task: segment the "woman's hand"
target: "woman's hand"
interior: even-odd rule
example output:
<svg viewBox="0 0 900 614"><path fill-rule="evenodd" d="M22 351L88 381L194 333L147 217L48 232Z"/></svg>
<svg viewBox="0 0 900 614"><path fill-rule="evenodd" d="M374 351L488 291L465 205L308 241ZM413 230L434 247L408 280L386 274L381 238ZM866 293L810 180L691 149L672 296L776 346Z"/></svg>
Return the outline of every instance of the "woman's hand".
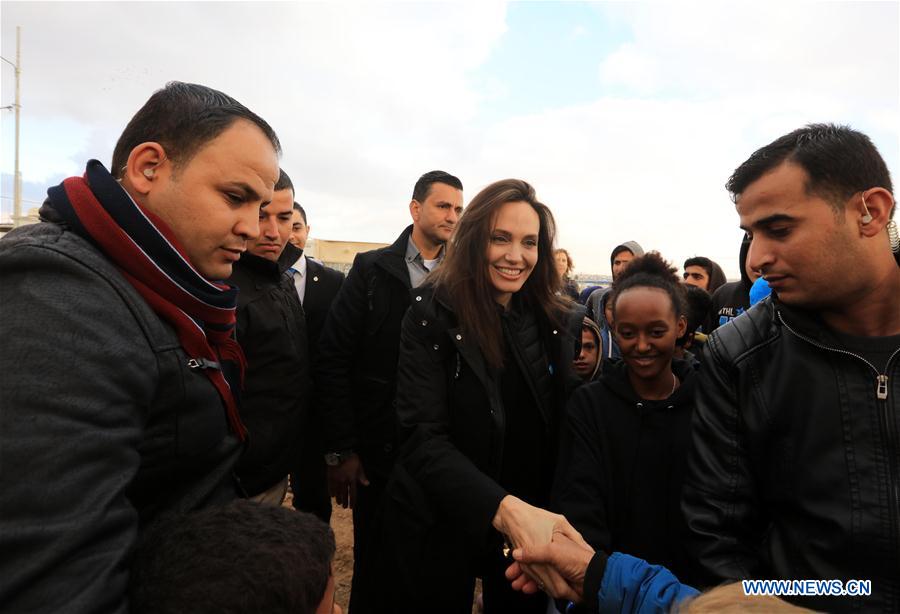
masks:
<svg viewBox="0 0 900 614"><path fill-rule="evenodd" d="M529 594L535 593L539 588L534 579L527 575L524 568L540 564L549 565L562 576L577 595L578 599L569 599L576 602L583 601L584 579L587 568L596 552L589 546L582 546L562 535L557 535L552 543L532 548L516 548L512 554L515 561L506 571L506 576L514 589Z"/></svg>
<svg viewBox="0 0 900 614"><path fill-rule="evenodd" d="M515 549L530 550L554 542L554 536L564 537L584 548L590 548L579 533L563 516L531 505L511 495L507 495L502 500L493 520L493 526L500 532L505 535ZM575 600L580 598L563 576L550 565L539 563L531 565L522 565L523 570L536 581L538 588L544 590L554 597Z"/></svg>

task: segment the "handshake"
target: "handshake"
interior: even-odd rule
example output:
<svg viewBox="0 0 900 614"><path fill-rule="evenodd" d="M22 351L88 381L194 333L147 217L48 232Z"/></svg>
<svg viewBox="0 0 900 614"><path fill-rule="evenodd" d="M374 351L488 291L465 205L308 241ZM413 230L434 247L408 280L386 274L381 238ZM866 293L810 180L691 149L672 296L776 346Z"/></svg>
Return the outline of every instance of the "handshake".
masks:
<svg viewBox="0 0 900 614"><path fill-rule="evenodd" d="M584 582L585 574L595 552L564 517L530 505L512 496L507 496L501 501L492 523L496 529L508 537L513 549L511 554L514 561L506 571L506 576L514 589L530 594L542 590L555 598L578 602L583 601Z"/></svg>

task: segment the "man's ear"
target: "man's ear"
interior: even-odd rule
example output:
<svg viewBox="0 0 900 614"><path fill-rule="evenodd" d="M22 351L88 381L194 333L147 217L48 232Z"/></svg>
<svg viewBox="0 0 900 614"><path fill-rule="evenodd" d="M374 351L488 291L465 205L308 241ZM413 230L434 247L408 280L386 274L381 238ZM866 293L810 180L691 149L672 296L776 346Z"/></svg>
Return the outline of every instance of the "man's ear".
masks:
<svg viewBox="0 0 900 614"><path fill-rule="evenodd" d="M164 148L158 143L154 142L147 142L137 145L130 153L124 170L121 174L124 186L138 195L147 195L159 179L160 174L168 172L165 163L167 159Z"/></svg>
<svg viewBox="0 0 900 614"><path fill-rule="evenodd" d="M421 208L421 204L417 200L413 199L410 203L409 208L410 213L412 218L414 222L418 222L420 214Z"/></svg>
<svg viewBox="0 0 900 614"><path fill-rule="evenodd" d="M873 237L879 235L890 220L890 214L894 204L893 198L890 192L883 188L877 187L862 192L861 197L851 207L851 213L859 225L861 235L865 237Z"/></svg>

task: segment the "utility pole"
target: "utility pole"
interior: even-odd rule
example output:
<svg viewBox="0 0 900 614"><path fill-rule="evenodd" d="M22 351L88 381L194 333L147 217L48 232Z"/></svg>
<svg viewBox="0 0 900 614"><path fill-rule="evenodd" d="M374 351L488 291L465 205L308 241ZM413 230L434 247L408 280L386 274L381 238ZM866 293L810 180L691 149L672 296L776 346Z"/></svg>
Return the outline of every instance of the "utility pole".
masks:
<svg viewBox="0 0 900 614"><path fill-rule="evenodd" d="M21 26L16 26L16 62L14 64L5 58L0 58L13 66L15 70L15 102L13 106L15 113L15 160L14 183L14 206L12 220L14 227L18 227L21 223L22 219L21 208L21 176L19 164L20 130L20 114L21 116L20 93L21 55L20 38Z"/></svg>
<svg viewBox="0 0 900 614"><path fill-rule="evenodd" d="M20 143L20 117L21 113L20 94L21 57L20 38L21 26L16 26L16 54L15 77L15 152L14 193L14 204L13 223L14 227L18 227L21 223L22 218L21 203L22 190L21 181L21 174L19 164L20 157L19 153Z"/></svg>

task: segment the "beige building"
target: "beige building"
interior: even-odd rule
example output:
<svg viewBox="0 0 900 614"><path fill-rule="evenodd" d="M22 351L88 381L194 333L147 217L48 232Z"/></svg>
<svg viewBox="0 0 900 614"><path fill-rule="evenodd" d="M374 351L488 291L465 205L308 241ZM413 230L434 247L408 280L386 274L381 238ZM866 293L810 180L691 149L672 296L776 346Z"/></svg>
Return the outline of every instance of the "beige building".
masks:
<svg viewBox="0 0 900 614"><path fill-rule="evenodd" d="M385 243L329 240L319 239L310 239L307 244L305 254L322 262L327 266L337 269L345 273L349 271L355 257L359 253L385 247L391 244Z"/></svg>

